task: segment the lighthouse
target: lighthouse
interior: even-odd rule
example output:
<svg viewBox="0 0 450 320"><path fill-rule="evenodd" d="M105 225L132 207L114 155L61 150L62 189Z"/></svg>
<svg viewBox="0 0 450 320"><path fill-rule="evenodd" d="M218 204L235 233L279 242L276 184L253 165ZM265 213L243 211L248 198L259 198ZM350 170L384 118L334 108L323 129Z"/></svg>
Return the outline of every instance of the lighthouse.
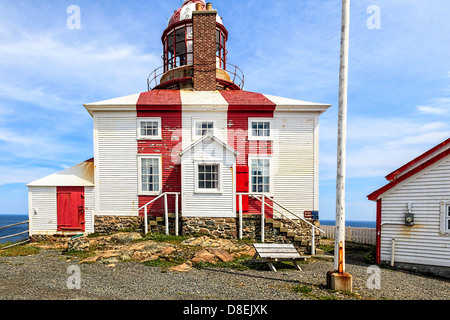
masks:
<svg viewBox="0 0 450 320"><path fill-rule="evenodd" d="M243 88L244 76L238 67L227 63L227 55L226 44L228 37L228 32L216 10L213 10L211 2L207 4L202 0L186 0L180 8L175 11L162 35L163 55L163 66L155 70L150 76L148 80L149 89L193 89L197 91L236 90Z"/></svg>
<svg viewBox="0 0 450 320"><path fill-rule="evenodd" d="M147 78L148 91L102 101L83 104L93 119L93 157L86 162L29 184L29 210L32 235L68 235L97 232L111 232L127 228L138 228L143 232L190 235L199 233L236 238L246 237L259 241L278 241L307 244L312 248L319 233L319 117L330 108L329 104L304 101L244 90L244 76L240 69L228 62L227 44L232 38L214 6L201 0L186 0L172 15L161 37L162 62Z"/></svg>

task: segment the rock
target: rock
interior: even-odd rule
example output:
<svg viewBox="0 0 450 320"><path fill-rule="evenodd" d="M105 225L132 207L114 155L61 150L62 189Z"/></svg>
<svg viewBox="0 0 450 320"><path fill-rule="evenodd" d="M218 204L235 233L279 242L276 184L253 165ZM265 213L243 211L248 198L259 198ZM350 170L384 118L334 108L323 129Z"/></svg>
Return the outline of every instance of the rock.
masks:
<svg viewBox="0 0 450 320"><path fill-rule="evenodd" d="M110 241L121 244L129 243L136 240L142 239L142 237L139 233L135 232L131 232L127 233L121 233L115 234L111 236Z"/></svg>
<svg viewBox="0 0 450 320"><path fill-rule="evenodd" d="M67 251L89 251L89 240L84 236L75 238L69 240L67 246Z"/></svg>
<svg viewBox="0 0 450 320"><path fill-rule="evenodd" d="M211 252L213 254L223 262L230 262L234 260L234 257L230 254L225 251L226 250L220 249L212 249L208 251Z"/></svg>
<svg viewBox="0 0 450 320"><path fill-rule="evenodd" d="M89 257L79 262L80 264L87 263L94 263L101 258L99 257L101 256L96 255L96 256Z"/></svg>
<svg viewBox="0 0 450 320"><path fill-rule="evenodd" d="M211 263L215 264L217 262L216 259L217 259L215 254L209 252L209 251L205 249L203 250L198 251L200 252L195 253L194 257L190 260L193 262L198 263L204 262L202 263Z"/></svg>
<svg viewBox="0 0 450 320"><path fill-rule="evenodd" d="M141 252L137 251L133 253L132 258L132 259L137 261L139 262L148 261L150 257L154 256L151 253L147 252Z"/></svg>
<svg viewBox="0 0 450 320"><path fill-rule="evenodd" d="M165 248L158 254L161 256L167 256L169 255L175 251L177 250L174 247L170 246L169 246Z"/></svg>
<svg viewBox="0 0 450 320"><path fill-rule="evenodd" d="M237 258L243 256L248 256L253 257L255 255L256 251L253 247L248 247L241 251L233 253L232 255Z"/></svg>
<svg viewBox="0 0 450 320"><path fill-rule="evenodd" d="M192 262L190 261L188 261L180 265L176 266L170 268L169 271L176 272L186 272L192 269Z"/></svg>

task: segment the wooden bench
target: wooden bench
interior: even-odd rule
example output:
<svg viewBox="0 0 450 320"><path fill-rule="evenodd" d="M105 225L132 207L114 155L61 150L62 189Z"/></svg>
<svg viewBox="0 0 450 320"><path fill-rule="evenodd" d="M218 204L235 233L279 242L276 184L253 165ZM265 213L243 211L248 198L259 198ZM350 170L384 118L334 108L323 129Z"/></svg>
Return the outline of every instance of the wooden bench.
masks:
<svg viewBox="0 0 450 320"><path fill-rule="evenodd" d="M301 271L300 267L296 262L300 260L303 261L311 257L309 256L301 256L292 244L279 244L273 243L267 244L260 243L252 245L255 248L256 252L253 259L246 261L250 263L255 262L266 262L271 270L275 272L277 271L272 262L287 261L292 261L297 270ZM260 259L256 259L259 255Z"/></svg>

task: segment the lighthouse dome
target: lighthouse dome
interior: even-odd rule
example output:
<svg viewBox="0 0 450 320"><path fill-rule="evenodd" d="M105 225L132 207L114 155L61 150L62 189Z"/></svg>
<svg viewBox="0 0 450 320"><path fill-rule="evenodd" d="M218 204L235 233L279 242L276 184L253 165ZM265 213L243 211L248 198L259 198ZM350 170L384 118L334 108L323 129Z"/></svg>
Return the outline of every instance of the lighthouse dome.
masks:
<svg viewBox="0 0 450 320"><path fill-rule="evenodd" d="M192 19L192 12L196 10L196 6L199 2L202 6L202 10L206 10L206 4L204 0L185 0L180 8L176 10L172 16L169 21L168 26L169 27L172 25L184 20L188 20ZM223 24L222 20L218 14L216 20L219 24Z"/></svg>

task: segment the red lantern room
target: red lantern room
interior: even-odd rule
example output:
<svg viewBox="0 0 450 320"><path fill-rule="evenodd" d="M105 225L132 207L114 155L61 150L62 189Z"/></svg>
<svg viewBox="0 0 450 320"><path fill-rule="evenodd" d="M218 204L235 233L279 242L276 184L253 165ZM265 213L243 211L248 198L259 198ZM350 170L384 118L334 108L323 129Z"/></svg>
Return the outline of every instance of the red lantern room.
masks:
<svg viewBox="0 0 450 320"><path fill-rule="evenodd" d="M176 10L170 19L168 25L161 38L163 46L163 66L155 70L148 79L149 90L154 89L172 89L193 88L198 91L231 90L240 90L243 86L244 75L236 66L227 63L227 55L226 44L228 37L228 32L224 26L220 17L212 7L211 3L205 4L205 0L185 0L180 8Z"/></svg>

